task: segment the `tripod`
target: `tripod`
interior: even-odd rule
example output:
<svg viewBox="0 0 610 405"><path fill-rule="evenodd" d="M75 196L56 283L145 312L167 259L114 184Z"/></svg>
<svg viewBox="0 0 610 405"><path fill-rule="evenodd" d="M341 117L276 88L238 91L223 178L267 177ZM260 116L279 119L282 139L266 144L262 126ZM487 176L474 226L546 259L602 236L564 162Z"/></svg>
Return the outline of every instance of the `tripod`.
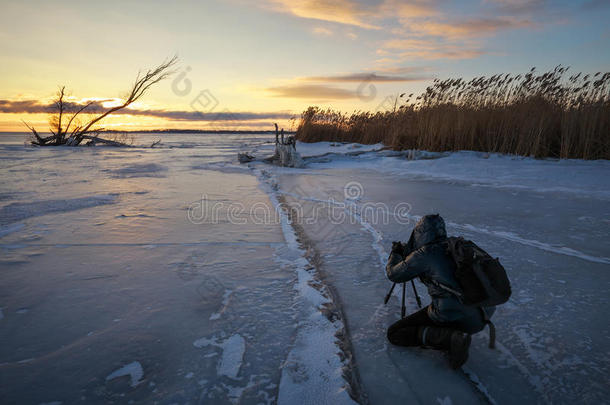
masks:
<svg viewBox="0 0 610 405"><path fill-rule="evenodd" d="M406 281L402 285L402 299L401 314L401 318L405 318L406 314L405 295L406 297ZM422 306L420 297L417 291L413 280L411 280L413 291L419 308L423 307ZM386 296L384 300L384 304L387 304L392 294L397 283L394 283Z"/></svg>

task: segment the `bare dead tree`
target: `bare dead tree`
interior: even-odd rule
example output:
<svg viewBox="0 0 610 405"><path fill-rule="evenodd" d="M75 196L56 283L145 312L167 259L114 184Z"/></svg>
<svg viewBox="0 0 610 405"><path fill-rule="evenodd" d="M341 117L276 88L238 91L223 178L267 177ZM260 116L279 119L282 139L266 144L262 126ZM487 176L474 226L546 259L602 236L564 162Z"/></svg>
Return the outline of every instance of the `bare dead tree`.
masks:
<svg viewBox="0 0 610 405"><path fill-rule="evenodd" d="M116 146L128 146L123 143L99 137L103 129L95 126L109 115L125 108L137 101L155 84L167 78L175 71L171 70L178 60L176 55L155 68L143 73L139 72L131 89L126 95L122 104L108 109L95 117L88 120L83 124L79 123L80 114L91 114L86 110L95 102L90 102L76 108L69 108L69 104L65 100L66 95L65 86L61 86L53 103L53 111L49 120L51 136L41 137L34 127L25 122L22 123L32 132L31 144L41 146L61 145L78 146L85 140L89 140L88 144L92 145L99 143ZM70 118L65 117L71 113ZM67 121L65 127L63 121Z"/></svg>

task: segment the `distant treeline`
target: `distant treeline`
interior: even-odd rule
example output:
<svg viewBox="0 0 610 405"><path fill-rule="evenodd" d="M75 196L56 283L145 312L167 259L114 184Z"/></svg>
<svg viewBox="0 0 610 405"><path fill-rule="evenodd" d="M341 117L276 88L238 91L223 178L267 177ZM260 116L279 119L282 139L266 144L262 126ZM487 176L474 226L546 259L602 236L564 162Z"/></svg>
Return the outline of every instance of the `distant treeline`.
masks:
<svg viewBox="0 0 610 405"><path fill-rule="evenodd" d="M541 157L594 159L610 159L610 73L576 74L568 76L568 68L559 66L552 71L538 74L534 68L526 74L501 74L488 77L477 77L469 81L458 79L436 80L423 94L416 96L403 94L397 96L393 107L388 111L369 112L357 111L349 115L329 109L323 110L311 106L302 114L296 137L303 142L329 141L345 141L369 144L381 142L394 149L422 149L435 151L471 150Z"/></svg>
<svg viewBox="0 0 610 405"><path fill-rule="evenodd" d="M116 133L149 133L154 134L163 133L190 134L275 134L275 130L208 130L186 129L157 129L153 130L128 131L114 130L106 130L101 132ZM284 131L285 134L294 134L296 131Z"/></svg>

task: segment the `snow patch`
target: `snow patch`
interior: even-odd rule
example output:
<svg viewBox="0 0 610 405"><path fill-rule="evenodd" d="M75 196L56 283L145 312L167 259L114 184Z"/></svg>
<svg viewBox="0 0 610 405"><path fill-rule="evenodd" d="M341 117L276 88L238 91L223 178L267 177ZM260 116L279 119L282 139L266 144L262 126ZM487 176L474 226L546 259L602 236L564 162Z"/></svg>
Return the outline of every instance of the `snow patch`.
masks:
<svg viewBox="0 0 610 405"><path fill-rule="evenodd" d="M216 338L208 338L204 337L197 340L192 344L197 348L202 348L208 346L214 346L222 349L222 355L217 367L217 375L224 375L231 378L236 379L242 365L246 347L245 340L240 334L234 334L227 339L221 342ZM204 357L212 357L208 355Z"/></svg>
<svg viewBox="0 0 610 405"><path fill-rule="evenodd" d="M356 143L319 142L311 143L305 143L297 140L296 147L297 151L301 154L302 157L310 157L319 156L331 153L344 154L355 152L364 152L377 151L383 149L384 145L380 143L371 145L360 144Z"/></svg>
<svg viewBox="0 0 610 405"><path fill-rule="evenodd" d="M234 334L225 341L222 346L223 352L217 371L219 375L224 375L234 379L237 377L242 364L245 351L245 340L240 334Z"/></svg>
<svg viewBox="0 0 610 405"><path fill-rule="evenodd" d="M336 334L344 328L341 320L330 321L321 311L325 304L330 304L331 300L322 292L323 286L316 288L312 285L314 281L313 268L306 259L306 252L300 247L296 233L291 224L290 218L278 198L279 194L273 185L269 174L264 171L258 171L257 176L260 180L261 187L266 191L278 214L286 245L285 251L279 251L277 261L296 268L297 278L295 288L298 292L296 304L300 312L295 340L282 369L277 400L277 404L319 404L323 403L344 404L355 404L348 392L342 370L348 365L338 356L341 351Z"/></svg>
<svg viewBox="0 0 610 405"><path fill-rule="evenodd" d="M137 360L133 362L128 364L115 371L106 377L106 382L116 378L124 376L130 376L131 380L131 386L135 387L140 384L144 374L143 369L141 365Z"/></svg>

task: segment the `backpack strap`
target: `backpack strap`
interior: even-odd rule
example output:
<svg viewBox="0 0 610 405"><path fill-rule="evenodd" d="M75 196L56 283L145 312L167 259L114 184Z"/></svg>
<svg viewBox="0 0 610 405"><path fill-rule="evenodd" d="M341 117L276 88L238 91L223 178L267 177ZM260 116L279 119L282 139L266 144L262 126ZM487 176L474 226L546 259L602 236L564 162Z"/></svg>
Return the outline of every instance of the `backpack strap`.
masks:
<svg viewBox="0 0 610 405"><path fill-rule="evenodd" d="M484 323L489 326L489 348L491 349L495 349L496 331L495 326L488 315L487 314L483 307L479 307L479 308L481 312Z"/></svg>
<svg viewBox="0 0 610 405"><path fill-rule="evenodd" d="M461 302L463 301L463 293L436 280L435 280L428 278L427 282L428 281L436 287L452 294L453 295Z"/></svg>
<svg viewBox="0 0 610 405"><path fill-rule="evenodd" d="M496 330L495 326L486 312L483 307L479 306L480 311L484 322L489 328L489 349L495 349L496 334ZM443 284L435 280L430 280L435 286L455 295L462 303L463 296L462 293Z"/></svg>

